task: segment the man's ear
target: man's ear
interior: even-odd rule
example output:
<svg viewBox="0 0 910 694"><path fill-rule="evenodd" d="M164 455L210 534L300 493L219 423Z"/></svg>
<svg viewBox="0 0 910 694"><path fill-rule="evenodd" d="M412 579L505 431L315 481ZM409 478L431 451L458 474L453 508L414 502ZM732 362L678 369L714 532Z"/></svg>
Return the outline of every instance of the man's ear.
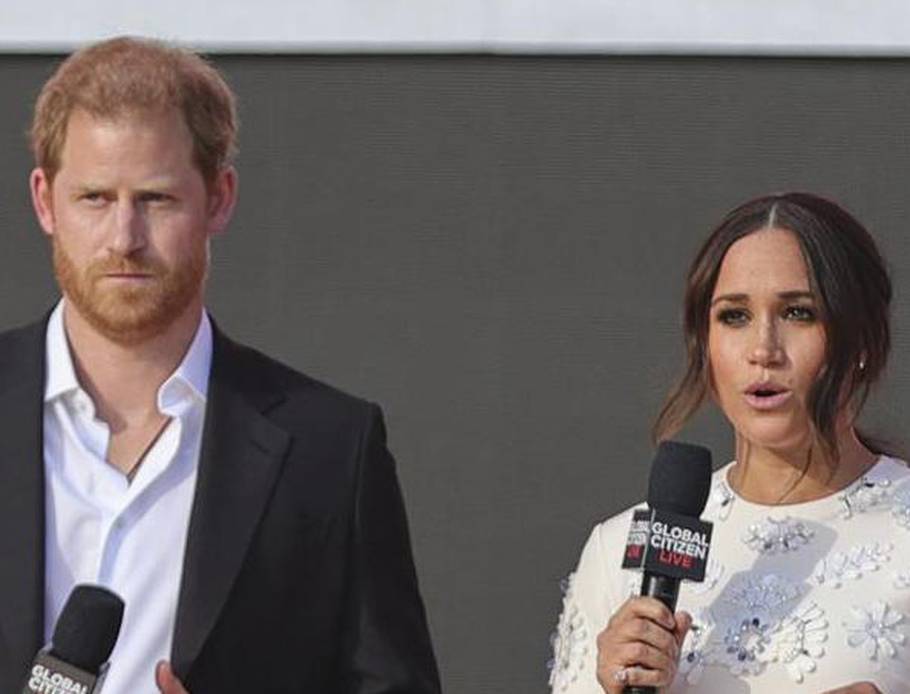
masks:
<svg viewBox="0 0 910 694"><path fill-rule="evenodd" d="M45 170L39 167L32 170L29 180L32 203L37 218L41 227L48 236L53 235L55 228L55 221L53 209L52 184Z"/></svg>
<svg viewBox="0 0 910 694"><path fill-rule="evenodd" d="M209 199L209 236L221 233L225 230L233 214L238 194L238 175L236 170L232 165L222 170L217 176L210 188Z"/></svg>

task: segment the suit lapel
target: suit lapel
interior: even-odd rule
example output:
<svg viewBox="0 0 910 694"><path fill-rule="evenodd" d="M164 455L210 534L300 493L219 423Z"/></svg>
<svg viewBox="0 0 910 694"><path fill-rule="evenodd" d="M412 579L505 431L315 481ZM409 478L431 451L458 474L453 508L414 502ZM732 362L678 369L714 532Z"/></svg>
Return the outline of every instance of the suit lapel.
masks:
<svg viewBox="0 0 910 694"><path fill-rule="evenodd" d="M45 322L7 336L8 341L0 347L0 362L3 372L0 376L0 421L5 422L0 442L0 478L3 482L4 501L0 507L0 572L0 629L10 650L11 664L29 662L43 639L44 548L43 543L45 518L42 432L43 428L44 346Z"/></svg>
<svg viewBox="0 0 910 694"><path fill-rule="evenodd" d="M214 625L242 565L245 554L274 484L290 440L289 435L262 414L282 397L279 392L256 380L257 374L244 370L244 351L223 337L216 328L207 408L195 495L190 520L176 620L172 656L174 668L178 676L185 677Z"/></svg>

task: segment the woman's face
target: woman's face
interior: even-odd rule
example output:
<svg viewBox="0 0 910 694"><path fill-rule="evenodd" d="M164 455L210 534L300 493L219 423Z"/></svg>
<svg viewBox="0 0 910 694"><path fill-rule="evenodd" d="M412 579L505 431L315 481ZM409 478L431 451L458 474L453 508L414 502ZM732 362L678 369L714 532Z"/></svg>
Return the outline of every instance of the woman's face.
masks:
<svg viewBox="0 0 910 694"><path fill-rule="evenodd" d="M825 351L825 332L819 317L819 303L811 290L807 269L796 238L788 231L771 227L752 233L733 243L723 260L711 300L708 339L708 351L714 397L740 437L755 446L783 451L804 447L812 440L812 430L806 404L809 391L823 366Z"/></svg>

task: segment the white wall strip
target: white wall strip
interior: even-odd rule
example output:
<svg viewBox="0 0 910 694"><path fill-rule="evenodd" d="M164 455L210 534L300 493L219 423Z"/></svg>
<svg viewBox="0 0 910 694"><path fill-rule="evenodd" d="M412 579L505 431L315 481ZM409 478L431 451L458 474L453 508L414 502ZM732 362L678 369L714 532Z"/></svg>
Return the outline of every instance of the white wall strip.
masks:
<svg viewBox="0 0 910 694"><path fill-rule="evenodd" d="M158 0L151 2L120 0L46 0L39 2L0 0L0 51L49 52L67 51L82 43L124 33L156 36L216 52L478 52L656 54L910 55L910 3L905 0L364 0Z"/></svg>

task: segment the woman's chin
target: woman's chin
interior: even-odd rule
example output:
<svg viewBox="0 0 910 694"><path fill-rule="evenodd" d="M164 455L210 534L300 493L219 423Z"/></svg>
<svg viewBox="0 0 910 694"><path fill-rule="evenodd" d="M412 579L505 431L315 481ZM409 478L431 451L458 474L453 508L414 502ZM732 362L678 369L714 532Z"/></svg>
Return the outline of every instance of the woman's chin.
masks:
<svg viewBox="0 0 910 694"><path fill-rule="evenodd" d="M807 427L793 426L783 426L783 422L777 423L767 422L760 425L737 428L738 438L752 448L758 448L782 454L799 452L807 450L812 440L811 432Z"/></svg>

